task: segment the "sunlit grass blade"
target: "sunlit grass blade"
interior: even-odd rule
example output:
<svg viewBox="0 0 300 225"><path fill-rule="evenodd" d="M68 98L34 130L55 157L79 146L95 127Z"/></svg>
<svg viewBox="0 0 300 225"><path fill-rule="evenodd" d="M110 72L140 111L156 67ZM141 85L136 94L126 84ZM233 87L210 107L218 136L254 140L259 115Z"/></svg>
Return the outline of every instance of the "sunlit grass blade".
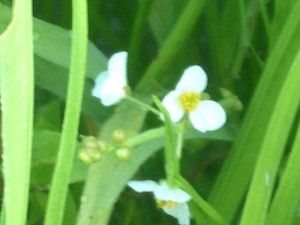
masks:
<svg viewBox="0 0 300 225"><path fill-rule="evenodd" d="M290 224L293 218L293 215L298 207L298 205L300 198L299 192L300 182L300 172L299 174L300 168L300 127L298 127L297 134L287 163L282 176L280 180L279 186L277 190L271 205L266 221L265 225L275 225Z"/></svg>
<svg viewBox="0 0 300 225"><path fill-rule="evenodd" d="M0 64L1 94L2 123L3 159L4 193L3 209L5 213L6 224L22 225L26 223L28 200L29 191L30 169L32 138L33 114L33 92L34 88L33 67L32 10L31 12L32 2L29 0L14 0L13 16L12 20L6 30L0 37Z"/></svg>
<svg viewBox="0 0 300 225"><path fill-rule="evenodd" d="M270 54L260 81L257 87L249 107L239 134L231 150L208 199L216 208L228 221L232 221L242 201L253 172L254 166L263 141L265 136L266 129L269 123L279 92L282 88L282 84L299 48L299 44L298 38L300 30L300 16L299 12L300 8L300 1L298 1L289 17L285 26ZM233 185L236 188L232 189Z"/></svg>
<svg viewBox="0 0 300 225"><path fill-rule="evenodd" d="M300 99L300 94L299 90L300 82L299 76L300 70L300 51L299 51L283 84L273 112L271 115L270 123L267 129L265 138L264 139L256 166L243 212L240 224L243 225L256 225L263 224L265 219L273 188L276 178L278 168L284 149L286 143L299 105Z"/></svg>
<svg viewBox="0 0 300 225"><path fill-rule="evenodd" d="M73 29L73 36L71 58L70 72L66 106L61 140L59 149L58 156L50 191L45 221L45 225L60 225L62 222L64 207L68 189L68 184L75 152L76 141L79 123L80 111L83 91L85 75L88 36L87 29L87 5L86 1L74 0L72 5L73 13L72 19Z"/></svg>
<svg viewBox="0 0 300 225"><path fill-rule="evenodd" d="M72 38L74 34L72 31L64 29L60 27L41 20L33 17L33 29L34 51L37 56L49 62L61 67L65 69L69 69L70 62L71 44ZM88 78L95 78L100 71L106 69L107 60L103 53L98 50L93 43L89 42L88 44L87 65L86 73ZM0 3L0 31L7 23L11 15L11 8Z"/></svg>
<svg viewBox="0 0 300 225"><path fill-rule="evenodd" d="M274 13L270 29L270 42L269 44L271 45L275 43L278 37L278 35L284 27L286 21L289 15L294 7L297 3L297 1L293 0L274 0Z"/></svg>

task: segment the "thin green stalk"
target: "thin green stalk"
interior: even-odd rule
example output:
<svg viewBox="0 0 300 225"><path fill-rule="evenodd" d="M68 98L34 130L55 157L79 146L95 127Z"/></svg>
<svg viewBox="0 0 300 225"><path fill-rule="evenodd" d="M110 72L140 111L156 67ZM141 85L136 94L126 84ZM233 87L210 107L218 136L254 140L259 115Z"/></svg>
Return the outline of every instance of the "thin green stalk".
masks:
<svg viewBox="0 0 300 225"><path fill-rule="evenodd" d="M3 155L4 197L2 212L5 212L5 216L6 224L13 225L22 225L26 223L30 175L30 169L32 141L34 85L33 66L33 48L32 25L32 4L31 0L15 0L14 4L12 20L5 31L0 37L0 80L1 85L0 89L2 117L2 129Z"/></svg>
<svg viewBox="0 0 300 225"><path fill-rule="evenodd" d="M182 150L183 144L184 134L186 130L187 126L187 117L186 115L181 123L180 122L177 128L176 143L176 149L175 151L178 158L180 159L182 154Z"/></svg>
<svg viewBox="0 0 300 225"><path fill-rule="evenodd" d="M140 72L139 67L140 63L139 61L141 54L141 50L143 37L148 17L151 7L153 0L141 0L143 1L139 1L138 11L135 19L135 23L134 24L129 47L128 66L128 72L129 76L133 75Z"/></svg>
<svg viewBox="0 0 300 225"><path fill-rule="evenodd" d="M138 134L138 135L131 138L127 141L125 142L125 146L131 147L135 147L136 146L147 142L160 137L163 137L165 133L164 132L164 127L158 127L160 128L156 128L149 130L148 130L142 133Z"/></svg>
<svg viewBox="0 0 300 225"><path fill-rule="evenodd" d="M154 60L145 73L141 81L138 85L137 89L148 87L151 80L155 77L159 75L163 68L170 64L176 57L187 39L191 33L194 27L197 23L202 11L203 7L207 0L190 0L187 4L171 33L163 45L158 54L156 59Z"/></svg>
<svg viewBox="0 0 300 225"><path fill-rule="evenodd" d="M260 7L261 12L264 26L265 26L266 32L268 36L268 40L272 39L271 38L271 25L270 20L267 9L266 4L267 4L264 0L260 0L262 1L259 1Z"/></svg>
<svg viewBox="0 0 300 225"><path fill-rule="evenodd" d="M275 225L290 224L293 218L293 216L298 206L298 203L300 199L299 191L300 183L300 172L299 174L300 168L300 125L298 130L292 150L287 164L283 174L281 178L280 183L275 196L272 202L268 216L265 225Z"/></svg>
<svg viewBox="0 0 300 225"><path fill-rule="evenodd" d="M82 97L86 66L87 44L87 5L85 0L73 0L73 36L70 71L66 107L61 141L60 144L57 162L55 169L52 183L49 198L46 214L45 225L60 225L62 222L64 206L68 187L68 183L75 151L76 137L77 135Z"/></svg>
<svg viewBox="0 0 300 225"><path fill-rule="evenodd" d="M200 196L194 188L190 185L188 181L186 181L183 177L179 176L177 178L177 183L178 183L180 188L181 188L185 191L192 196L192 199L199 208L202 209L204 213L205 213L215 221L219 224L225 225L229 224L225 222L225 221L219 213Z"/></svg>
<svg viewBox="0 0 300 225"><path fill-rule="evenodd" d="M179 169L179 160L176 153L176 128L171 119L168 112L167 111L160 101L156 96L153 96L153 100L159 109L162 113L164 119L165 125L165 156L165 166L168 184L171 186L175 186L175 178L180 174Z"/></svg>
<svg viewBox="0 0 300 225"><path fill-rule="evenodd" d="M255 169L249 192L246 201L240 224L243 225L259 225L264 223L276 176L278 168L284 148L288 138L289 132L292 126L292 123L299 105L300 97L299 87L300 83L299 75L300 69L300 49L284 82L275 106L266 134L261 150Z"/></svg>
<svg viewBox="0 0 300 225"><path fill-rule="evenodd" d="M157 110L149 105L133 97L129 96L127 96L126 99L132 102L145 109L148 110L158 116L160 116L161 113Z"/></svg>

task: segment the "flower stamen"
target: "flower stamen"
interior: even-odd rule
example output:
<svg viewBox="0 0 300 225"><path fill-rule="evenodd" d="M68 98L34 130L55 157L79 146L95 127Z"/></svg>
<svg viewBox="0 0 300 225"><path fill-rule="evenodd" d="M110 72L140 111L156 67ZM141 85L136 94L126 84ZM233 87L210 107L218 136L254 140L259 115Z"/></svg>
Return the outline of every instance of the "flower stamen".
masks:
<svg viewBox="0 0 300 225"><path fill-rule="evenodd" d="M173 201L167 200L169 201L159 200L161 199L156 199L156 203L159 208L165 208L165 207L169 209L172 209L176 206L180 204L178 203Z"/></svg>
<svg viewBox="0 0 300 225"><path fill-rule="evenodd" d="M201 99L200 93L194 92L187 92L183 94L179 97L179 102L185 112L190 112L195 110L197 106Z"/></svg>

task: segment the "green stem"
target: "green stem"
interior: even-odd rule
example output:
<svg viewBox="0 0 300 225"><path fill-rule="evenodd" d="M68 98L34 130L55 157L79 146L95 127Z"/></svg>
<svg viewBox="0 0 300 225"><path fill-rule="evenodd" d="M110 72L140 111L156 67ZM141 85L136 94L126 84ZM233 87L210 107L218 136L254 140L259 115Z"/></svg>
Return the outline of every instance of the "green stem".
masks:
<svg viewBox="0 0 300 225"><path fill-rule="evenodd" d="M161 115L160 111L159 111L147 104L133 97L129 96L127 96L126 99L138 105L143 108L145 108L145 109L150 111L156 115L159 116Z"/></svg>
<svg viewBox="0 0 300 225"><path fill-rule="evenodd" d="M6 224L13 225L22 225L26 223L30 177L32 141L33 115L34 83L33 60L32 13L32 0L15 0L14 4L12 20L4 33L0 35L0 89L2 117L1 136L3 144L3 150L2 154L3 162L4 192L4 199L2 207L1 224L5 215Z"/></svg>
<svg viewBox="0 0 300 225"><path fill-rule="evenodd" d="M265 27L268 38L269 41L271 37L271 25L270 20L267 9L267 4L265 0L261 0L263 1L259 1L261 13L262 15L263 23ZM270 41L269 42L270 44Z"/></svg>
<svg viewBox="0 0 300 225"><path fill-rule="evenodd" d="M73 33L72 50L68 90L65 114L62 135L59 150L57 162L55 169L48 202L45 223L47 225L60 225L62 222L64 206L68 187L68 183L75 151L75 146L80 114L85 73L87 48L87 8L86 1L78 0L73 0Z"/></svg>
<svg viewBox="0 0 300 225"><path fill-rule="evenodd" d="M137 89L145 88L145 87L149 86L149 82L155 77L159 75L163 68L170 64L174 60L184 44L186 40L190 35L200 16L203 8L207 0L190 0L187 4L185 8L171 33L165 42L160 50L156 59L152 63L147 70L141 81L138 85Z"/></svg>
<svg viewBox="0 0 300 225"><path fill-rule="evenodd" d="M176 149L176 154L179 159L181 158L182 152L183 143L184 135L185 131L187 127L187 116L185 116L181 123L178 124L177 130L177 134Z"/></svg>
<svg viewBox="0 0 300 225"><path fill-rule="evenodd" d="M165 150L165 166L168 184L172 187L176 187L175 179L176 177L179 173L179 162L178 158L176 154L176 128L171 119L168 112L167 111L160 101L156 96L153 96L153 100L161 112L164 118L165 126Z"/></svg>
<svg viewBox="0 0 300 225"><path fill-rule="evenodd" d="M190 185L188 181L186 181L183 177L179 175L177 178L177 182L180 188L181 188L185 191L190 195L191 195L192 199L197 205L200 209L201 209L209 216L213 219L220 224L227 224L225 221L218 212L201 197L194 188Z"/></svg>
<svg viewBox="0 0 300 225"><path fill-rule="evenodd" d="M158 127L160 128L156 128L149 130L148 130L132 138L127 141L126 142L124 145L130 147L134 147L138 145L142 144L157 138L165 135L164 128L165 127Z"/></svg>

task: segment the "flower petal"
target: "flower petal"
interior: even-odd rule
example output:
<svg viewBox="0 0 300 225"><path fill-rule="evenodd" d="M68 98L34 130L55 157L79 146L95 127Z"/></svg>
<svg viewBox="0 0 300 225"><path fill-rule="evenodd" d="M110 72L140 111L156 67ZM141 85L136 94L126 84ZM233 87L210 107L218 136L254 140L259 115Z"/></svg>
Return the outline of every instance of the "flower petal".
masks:
<svg viewBox="0 0 300 225"><path fill-rule="evenodd" d="M182 203L172 208L165 207L163 208L164 212L165 212L170 215L178 219L179 224L182 225L189 225L190 223L190 214L188 206L186 203Z"/></svg>
<svg viewBox="0 0 300 225"><path fill-rule="evenodd" d="M162 101L162 103L169 113L172 121L175 123L179 121L183 117L184 113L184 112L179 102L179 97L180 95L181 94L176 91L171 91L166 95Z"/></svg>
<svg viewBox="0 0 300 225"><path fill-rule="evenodd" d="M119 83L124 84L125 87L127 84L127 57L128 53L124 51L123 52L119 52L112 55L108 62L108 72L110 77L115 79Z"/></svg>
<svg viewBox="0 0 300 225"><path fill-rule="evenodd" d="M96 97L101 99L100 94L101 90L103 86L103 84L108 78L108 72L106 71L104 72L102 72L96 77L95 82L95 86L92 91L92 96Z"/></svg>
<svg viewBox="0 0 300 225"><path fill-rule="evenodd" d="M179 203L183 203L189 201L191 198L191 196L179 188L171 189L165 181L159 183L156 188L155 187L154 194L155 198L165 201L171 201Z"/></svg>
<svg viewBox="0 0 300 225"><path fill-rule="evenodd" d="M183 92L199 92L199 93L203 92L207 85L207 76L203 69L199 66L197 65L193 65L195 66L191 66L184 70L184 72L176 87L176 91Z"/></svg>
<svg viewBox="0 0 300 225"><path fill-rule="evenodd" d="M218 129L224 125L226 121L226 114L224 110L220 104L214 101L210 100L203 100L205 101L200 101L200 102L195 110L189 114L190 119L192 124L193 124L194 128L202 132L217 130Z"/></svg>
<svg viewBox="0 0 300 225"><path fill-rule="evenodd" d="M99 92L99 97L101 100L103 105L106 106L110 106L115 104L122 100L122 99L126 97L126 91L125 89L126 85L125 85L117 79L108 75L107 79L104 80L101 87L99 88L100 94Z"/></svg>
<svg viewBox="0 0 300 225"><path fill-rule="evenodd" d="M144 181L130 181L128 182L128 186L130 187L137 192L141 193L142 192L153 192L157 186L158 184L155 182L150 180L146 180Z"/></svg>

